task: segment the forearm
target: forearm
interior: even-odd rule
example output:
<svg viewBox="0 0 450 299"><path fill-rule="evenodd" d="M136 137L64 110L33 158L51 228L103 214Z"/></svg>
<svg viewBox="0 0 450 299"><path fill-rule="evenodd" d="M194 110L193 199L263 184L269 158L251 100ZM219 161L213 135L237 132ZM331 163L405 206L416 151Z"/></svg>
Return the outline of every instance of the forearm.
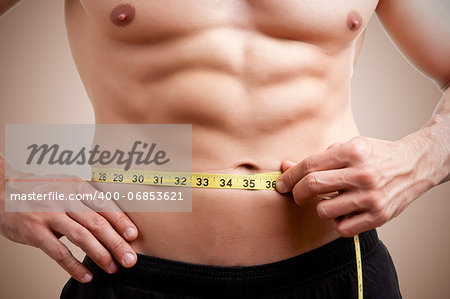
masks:
<svg viewBox="0 0 450 299"><path fill-rule="evenodd" d="M22 0L0 0L0 17L7 13L10 10L17 4Z"/></svg>
<svg viewBox="0 0 450 299"><path fill-rule="evenodd" d="M1 213L5 212L4 211L4 205L5 187L5 180L6 174L5 176L7 166L5 157L0 152L0 222L1 220Z"/></svg>
<svg viewBox="0 0 450 299"><path fill-rule="evenodd" d="M442 97L435 110L431 119L423 128L416 132L405 137L403 140L412 144L412 148L417 156L417 171L422 174L423 179L429 180L434 186L450 180L450 89L448 83Z"/></svg>
<svg viewBox="0 0 450 299"><path fill-rule="evenodd" d="M7 161L4 155L0 152L0 182L2 185L3 188L4 181L6 176L6 172L11 172L12 170L11 164Z"/></svg>
<svg viewBox="0 0 450 299"><path fill-rule="evenodd" d="M3 154L0 151L0 212L2 212L4 207L4 202L3 204L5 191L6 176L8 175L8 178L12 178L20 173L20 172L12 168L11 164L7 161Z"/></svg>

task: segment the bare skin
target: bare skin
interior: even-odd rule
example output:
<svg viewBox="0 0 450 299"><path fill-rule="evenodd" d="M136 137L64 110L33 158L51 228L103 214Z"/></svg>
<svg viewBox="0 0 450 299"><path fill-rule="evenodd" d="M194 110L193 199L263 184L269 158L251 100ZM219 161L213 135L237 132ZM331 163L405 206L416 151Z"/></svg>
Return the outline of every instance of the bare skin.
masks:
<svg viewBox="0 0 450 299"><path fill-rule="evenodd" d="M93 106L97 123L188 123L193 125L193 170L198 172L251 173L278 170L285 171L278 184L278 192L199 189L193 190L193 213L127 213L139 231L139 237L129 244L136 252L185 262L219 265L253 265L281 260L312 250L341 236L351 236L368 229L380 226L396 216L425 191L444 180L450 171L449 94L446 90L449 79L450 25L442 12L443 1L430 1L429 8L437 18L426 21L417 16L407 29L399 18L415 17L422 8L421 1L345 1L293 1L286 3L271 1L216 1L174 2L137 0L125 2L66 0L66 25L74 59ZM376 8L386 27L407 55L444 90L444 96L433 118L423 129L396 142L389 142L360 137L352 116L350 101L350 81L361 47L365 28ZM68 272L81 281L87 269L73 261L76 269ZM317 200L317 195L337 191L342 193L329 201ZM111 256L98 261L105 269L111 262ZM74 215L78 223L92 231L84 219ZM120 263L113 246L106 246ZM413 44L418 37L423 41L422 47ZM124 220L121 234L130 223ZM434 36L436 29L443 37ZM106 190L104 186L97 185L97 189Z"/></svg>

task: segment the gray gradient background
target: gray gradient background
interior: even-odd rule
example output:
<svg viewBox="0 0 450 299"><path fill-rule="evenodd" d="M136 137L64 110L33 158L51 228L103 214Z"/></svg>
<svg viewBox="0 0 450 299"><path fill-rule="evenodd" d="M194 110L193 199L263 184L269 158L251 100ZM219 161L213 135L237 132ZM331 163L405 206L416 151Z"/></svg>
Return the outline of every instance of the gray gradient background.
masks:
<svg viewBox="0 0 450 299"><path fill-rule="evenodd" d="M63 0L54 1L48 0L34 1L26 0L0 20L0 151L4 149L4 123L93 123L93 112L72 60L65 31L63 8ZM353 80L352 95L354 113L361 135L390 140L395 140L422 127L429 118L441 95L437 87L408 64L385 35L375 16L369 25L367 39ZM380 229L378 233L389 249L396 265L404 298L449 298L450 294L450 216L450 184L446 183L429 191L415 202L401 215ZM57 298L68 276L59 266L38 249L13 243L0 236L0 298ZM77 257L83 257L82 252L71 245Z"/></svg>

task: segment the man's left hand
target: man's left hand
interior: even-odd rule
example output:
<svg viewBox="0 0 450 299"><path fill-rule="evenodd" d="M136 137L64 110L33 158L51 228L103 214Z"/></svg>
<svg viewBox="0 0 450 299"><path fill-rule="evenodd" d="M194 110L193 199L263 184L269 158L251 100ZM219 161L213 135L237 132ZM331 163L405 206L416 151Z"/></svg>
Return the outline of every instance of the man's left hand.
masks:
<svg viewBox="0 0 450 299"><path fill-rule="evenodd" d="M324 194L335 193L339 195L329 199L320 201L317 205L317 212L320 218L334 220L335 227L338 233L345 237L350 237L362 232L382 225L398 215L414 200L432 186L433 182L422 177L417 168L418 162L425 157L423 151L401 140L392 142L362 137L356 137L347 142L334 144L325 151L310 157L298 163L284 161L282 167L283 173L277 181L277 190L282 193L291 192L296 203L301 205Z"/></svg>

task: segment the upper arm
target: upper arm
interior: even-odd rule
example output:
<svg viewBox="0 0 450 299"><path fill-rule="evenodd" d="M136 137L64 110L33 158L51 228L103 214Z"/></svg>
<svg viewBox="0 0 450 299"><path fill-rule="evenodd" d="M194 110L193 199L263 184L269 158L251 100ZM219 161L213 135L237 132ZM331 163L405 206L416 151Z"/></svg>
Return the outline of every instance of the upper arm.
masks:
<svg viewBox="0 0 450 299"><path fill-rule="evenodd" d="M424 73L429 76L442 88L448 86L450 79L450 1L446 0L380 0L376 11L380 20L387 32L398 47L413 64Z"/></svg>
<svg viewBox="0 0 450 299"><path fill-rule="evenodd" d="M0 17L7 13L14 5L23 0L0 0Z"/></svg>

